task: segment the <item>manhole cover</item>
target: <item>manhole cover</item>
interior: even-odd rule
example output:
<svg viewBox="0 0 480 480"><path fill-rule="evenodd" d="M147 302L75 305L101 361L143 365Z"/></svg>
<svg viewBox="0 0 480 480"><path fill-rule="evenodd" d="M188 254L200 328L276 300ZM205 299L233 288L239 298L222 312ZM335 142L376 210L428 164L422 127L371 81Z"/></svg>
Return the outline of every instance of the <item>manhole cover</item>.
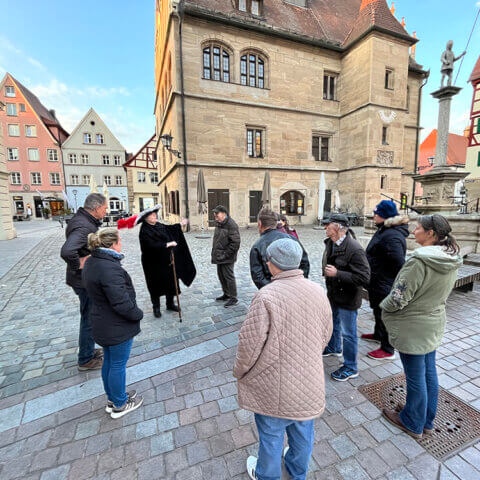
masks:
<svg viewBox="0 0 480 480"><path fill-rule="evenodd" d="M434 427L434 435L424 436L419 442L428 452L441 461L459 452L480 438L480 412L470 406L445 390L440 388L437 414ZM380 409L386 408L395 409L398 402L405 403L406 395L406 382L404 374L398 374L373 383L360 386L359 390L374 404Z"/></svg>

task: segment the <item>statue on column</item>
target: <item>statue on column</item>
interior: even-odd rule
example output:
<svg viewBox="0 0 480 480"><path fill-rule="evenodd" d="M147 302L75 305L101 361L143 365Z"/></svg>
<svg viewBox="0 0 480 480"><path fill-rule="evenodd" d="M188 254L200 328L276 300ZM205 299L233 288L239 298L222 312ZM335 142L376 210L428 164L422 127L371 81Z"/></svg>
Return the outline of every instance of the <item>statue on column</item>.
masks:
<svg viewBox="0 0 480 480"><path fill-rule="evenodd" d="M454 62L462 58L466 54L466 50L460 55L456 58L452 50L453 46L453 41L451 40L447 42L446 49L442 54L441 59L442 64L441 71L442 75L441 80L441 88L443 88L445 76L449 77L448 78L447 86L452 86L452 78L454 66Z"/></svg>

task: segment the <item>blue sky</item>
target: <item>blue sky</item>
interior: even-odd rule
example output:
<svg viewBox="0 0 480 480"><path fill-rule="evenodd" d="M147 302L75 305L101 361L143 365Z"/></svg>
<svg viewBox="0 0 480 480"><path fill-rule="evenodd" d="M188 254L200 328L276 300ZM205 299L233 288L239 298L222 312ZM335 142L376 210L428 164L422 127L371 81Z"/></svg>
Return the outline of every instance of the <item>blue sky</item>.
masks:
<svg viewBox="0 0 480 480"><path fill-rule="evenodd" d="M128 151L136 151L154 131L154 0L103 0L75 2L62 0L24 0L17 2L0 0L3 15L0 36L0 76L8 71L33 91L48 108L54 108L64 127L70 132L91 106L97 111ZM419 40L416 56L418 62L431 69L430 79L424 90L421 125L425 128L422 138L432 129L436 127L438 106L430 95L440 84L440 56L448 39L453 39L456 56L464 50L478 8L476 0L457 0L453 3L446 0L395 0L396 18L405 17L407 30L411 33L416 30ZM451 132L461 133L468 122L472 88L466 83L480 52L480 23L479 19L461 69L457 85L463 87L462 93L454 99L452 107Z"/></svg>

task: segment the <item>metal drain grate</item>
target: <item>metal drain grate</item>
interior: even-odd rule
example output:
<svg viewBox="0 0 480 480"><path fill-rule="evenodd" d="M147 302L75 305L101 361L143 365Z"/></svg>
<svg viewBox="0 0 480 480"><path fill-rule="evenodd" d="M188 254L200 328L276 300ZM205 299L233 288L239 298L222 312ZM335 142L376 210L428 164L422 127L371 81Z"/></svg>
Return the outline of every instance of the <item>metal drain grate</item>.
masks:
<svg viewBox="0 0 480 480"><path fill-rule="evenodd" d="M428 452L441 461L459 452L480 438L480 412L470 406L444 389L440 388L437 415L435 421L434 435L424 436L419 442ZM406 395L406 383L404 374L398 374L373 383L360 386L359 391L364 394L367 398L380 409L386 408L395 409L398 402L405 403Z"/></svg>

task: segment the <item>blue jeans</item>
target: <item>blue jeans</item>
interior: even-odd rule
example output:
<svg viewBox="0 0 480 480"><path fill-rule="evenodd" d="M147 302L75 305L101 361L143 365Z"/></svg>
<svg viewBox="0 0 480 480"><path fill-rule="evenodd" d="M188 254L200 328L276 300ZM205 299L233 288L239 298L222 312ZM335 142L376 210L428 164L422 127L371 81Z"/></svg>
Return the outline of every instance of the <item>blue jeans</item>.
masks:
<svg viewBox="0 0 480 480"><path fill-rule="evenodd" d="M342 338L343 340L343 349L344 365L357 372L357 355L358 349L357 326L357 310L348 310L341 308L332 305L333 321L333 329L332 336L328 345L334 352L342 352Z"/></svg>
<svg viewBox="0 0 480 480"><path fill-rule="evenodd" d="M133 338L128 340L117 345L104 347L104 358L102 368L102 378L106 394L109 401L113 402L115 407L121 407L127 402L126 383L126 367L130 354Z"/></svg>
<svg viewBox="0 0 480 480"><path fill-rule="evenodd" d="M314 420L304 421L298 421L279 418L257 414L255 414L255 420L257 427L260 441L256 471L257 480L280 480L282 475L281 461L284 441L285 432L287 433L288 443L290 448L285 458L285 466L290 476L294 480L305 480L312 451L314 442Z"/></svg>
<svg viewBox="0 0 480 480"><path fill-rule="evenodd" d="M95 342L92 336L92 327L90 317L91 302L87 294L86 288L72 288L79 298L80 304L80 312L81 316L79 334L79 341L78 364L83 365L89 362L94 356L94 352Z"/></svg>
<svg viewBox="0 0 480 480"><path fill-rule="evenodd" d="M400 357L402 362L405 373L407 386L407 392L405 408L400 413L400 418L404 426L413 432L418 434L422 433L424 428L433 429L433 423L437 410L439 387L435 361L436 351L423 355L415 355L400 353Z"/></svg>

